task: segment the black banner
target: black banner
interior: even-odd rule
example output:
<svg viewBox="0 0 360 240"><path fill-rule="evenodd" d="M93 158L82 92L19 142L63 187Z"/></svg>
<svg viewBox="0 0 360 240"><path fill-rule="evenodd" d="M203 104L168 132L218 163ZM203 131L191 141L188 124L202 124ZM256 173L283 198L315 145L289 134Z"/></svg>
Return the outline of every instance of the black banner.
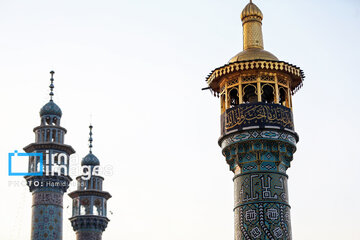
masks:
<svg viewBox="0 0 360 240"><path fill-rule="evenodd" d="M278 104L258 103L250 103L246 104L241 104L232 108L226 110L226 112L221 115L221 134L222 136L236 129L241 130L247 127L254 127L265 128L265 126L273 126L278 127L281 129L289 129L294 130L294 126L292 113L291 109Z"/></svg>

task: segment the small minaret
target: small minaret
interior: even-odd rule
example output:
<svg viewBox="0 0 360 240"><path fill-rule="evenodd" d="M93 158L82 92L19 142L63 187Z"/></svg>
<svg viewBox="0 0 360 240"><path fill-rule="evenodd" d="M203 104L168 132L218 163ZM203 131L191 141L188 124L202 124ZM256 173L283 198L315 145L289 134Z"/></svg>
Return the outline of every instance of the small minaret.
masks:
<svg viewBox="0 0 360 240"><path fill-rule="evenodd" d="M298 140L298 136L294 129L293 113L291 96L301 87L304 77L302 70L294 65L281 61L271 53L264 50L262 27L263 14L257 6L250 1L241 13L241 18L243 25L243 51L234 56L227 64L212 71L208 76L206 80L214 95L220 97L221 113L221 134L218 141L225 159L234 175L234 204L235 240L266 239L292 239L291 231L290 210L287 185L288 177L286 173L293 158Z"/></svg>
<svg viewBox="0 0 360 240"><path fill-rule="evenodd" d="M32 212L31 235L31 240L40 240L45 239L58 240L62 240L63 206L63 194L67 191L69 184L72 179L69 176L69 156L75 152L71 146L64 144L64 137L66 133L66 129L60 126L60 122L62 114L61 109L54 102L52 98L53 96L54 81L53 77L54 71L51 71L50 97L50 101L41 108L40 113L41 121L40 126L34 128L35 138L35 142L28 145L23 149L28 153L41 153L43 157L43 169L40 169L40 157L29 157L29 161L28 172L38 176L25 176L30 192L32 192Z"/></svg>
<svg viewBox="0 0 360 240"><path fill-rule="evenodd" d="M110 193L103 191L103 182L104 178L98 175L98 173L100 162L96 156L92 152L92 130L93 126L90 124L89 143L89 153L82 159L81 165L84 169L84 174L77 177L77 190L68 194L73 200L72 216L70 219L73 229L76 233L77 240L101 240L103 231L105 231L107 225L110 220L107 217L107 200L111 198Z"/></svg>

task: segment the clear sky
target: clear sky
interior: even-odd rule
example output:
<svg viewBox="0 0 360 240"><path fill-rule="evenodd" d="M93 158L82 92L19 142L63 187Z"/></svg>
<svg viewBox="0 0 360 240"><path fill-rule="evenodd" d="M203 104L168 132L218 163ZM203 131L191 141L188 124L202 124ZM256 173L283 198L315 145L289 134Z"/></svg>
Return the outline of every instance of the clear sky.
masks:
<svg viewBox="0 0 360 240"><path fill-rule="evenodd" d="M168 1L112 0L94 1L2 0L0 4L0 91L1 125L0 150L1 224L0 239L9 240L30 239L31 194L26 186L9 186L10 181L25 181L20 177L7 177L7 153L16 149L20 150L35 139L32 129L40 123L39 110L48 100L49 70L55 70L55 101L63 111L62 124L68 131L65 141L74 147L79 157L87 155L88 127L91 113L94 127L94 152L103 165L113 165L113 176L106 176L104 188L114 196L109 202L111 221L103 236L103 240L166 240L233 239L233 191L232 176L217 144L220 133L219 100L200 88L206 87L205 78L210 71L224 64L242 49L241 11L248 1L232 0L196 0ZM294 239L359 240L360 159L359 155L360 115L359 111L360 2L356 0L333 1L285 0L254 0L264 14L263 29L265 48L280 59L301 67L306 75L304 86L293 98L295 124L300 140L291 168L288 172L293 234ZM68 219L71 213L70 197L64 196L64 240L76 239Z"/></svg>

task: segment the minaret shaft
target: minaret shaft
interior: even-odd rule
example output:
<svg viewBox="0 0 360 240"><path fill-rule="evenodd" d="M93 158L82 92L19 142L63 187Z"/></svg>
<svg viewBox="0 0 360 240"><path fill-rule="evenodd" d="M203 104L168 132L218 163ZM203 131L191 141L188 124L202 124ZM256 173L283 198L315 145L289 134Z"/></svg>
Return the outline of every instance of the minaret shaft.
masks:
<svg viewBox="0 0 360 240"><path fill-rule="evenodd" d="M90 240L88 239L95 240L102 240L102 231L84 231L80 230L76 232L76 240Z"/></svg>
<svg viewBox="0 0 360 240"><path fill-rule="evenodd" d="M32 207L32 215L31 240L49 239L56 240L61 240L62 238L63 209L63 194L61 191L57 192L53 191L37 191L33 192Z"/></svg>
<svg viewBox="0 0 360 240"><path fill-rule="evenodd" d="M236 174L234 178L234 214L235 240L250 239L255 239L260 237L262 239L274 239L274 237L284 239L291 239L290 207L288 202L287 181L287 175L275 172L258 171L250 173Z"/></svg>
<svg viewBox="0 0 360 240"><path fill-rule="evenodd" d="M239 129L235 134L226 134L221 140L221 144L226 160L229 164L231 169L234 173L234 208L235 240L266 239L282 239L291 240L290 207L288 197L288 189L287 185L288 177L285 171L290 165L295 148L296 136L295 132L289 132L269 126L270 120L265 118L266 129L250 130ZM284 114L287 111L285 107L276 108L276 104L267 104L256 103L251 105L243 104L238 107L238 111L242 108L248 108L259 111L258 115L254 117L257 118L261 115L263 105L263 111L267 108L272 112L283 111ZM258 123L254 120L251 124L255 127ZM244 118L248 119L249 115L245 113Z"/></svg>

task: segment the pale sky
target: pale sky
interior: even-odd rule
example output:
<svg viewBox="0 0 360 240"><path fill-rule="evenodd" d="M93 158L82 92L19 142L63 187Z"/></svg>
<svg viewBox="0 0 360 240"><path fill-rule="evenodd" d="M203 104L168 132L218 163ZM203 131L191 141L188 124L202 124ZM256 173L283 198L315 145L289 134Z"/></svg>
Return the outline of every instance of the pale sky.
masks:
<svg viewBox="0 0 360 240"><path fill-rule="evenodd" d="M65 141L75 149L80 159L87 154L88 127L91 114L94 127L94 153L104 165L113 165L113 175L105 177L104 188L114 196L108 201L110 222L103 236L103 240L200 240L233 239L233 190L232 175L217 143L220 132L220 112L219 100L200 88L206 87L205 78L211 70L224 64L242 49L242 32L240 13L248 1L232 0L197 0L169 1L109 0L97 1L1 0L0 5L0 106L2 111L0 146L0 186L3 191L0 204L1 218L0 239L9 240L30 239L31 194L26 186L9 186L12 181L24 181L22 177L8 177L7 172L7 153L25 146L34 141L32 129L40 124L39 110L48 101L49 71L55 70L55 101L63 111L62 124L68 131ZM304 240L354 240L359 239L360 159L359 155L360 115L359 104L360 2L356 0L333 1L285 0L253 0L264 14L263 29L265 48L282 60L301 67L306 75L304 86L293 98L295 127L300 138L292 165L288 172L293 238ZM76 239L68 219L71 215L70 197L64 195L64 240Z"/></svg>

